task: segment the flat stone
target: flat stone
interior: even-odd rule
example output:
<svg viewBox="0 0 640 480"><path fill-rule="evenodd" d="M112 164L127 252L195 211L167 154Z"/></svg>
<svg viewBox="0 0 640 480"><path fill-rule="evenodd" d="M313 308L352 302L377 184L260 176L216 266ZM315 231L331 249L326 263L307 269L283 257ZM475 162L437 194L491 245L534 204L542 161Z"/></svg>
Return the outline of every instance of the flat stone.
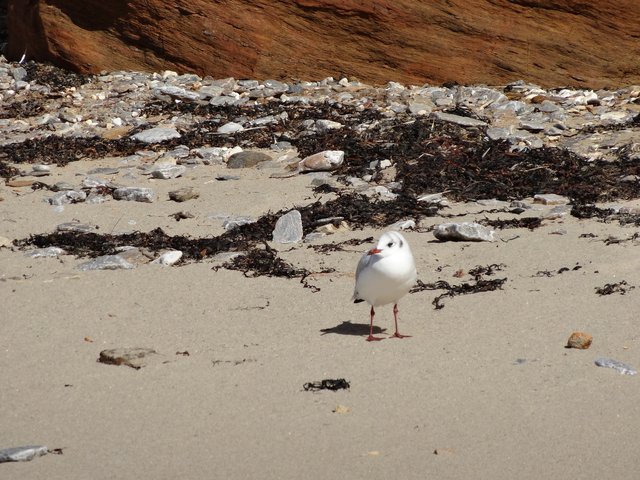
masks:
<svg viewBox="0 0 640 480"><path fill-rule="evenodd" d="M263 152L247 150L247 151L238 152L230 156L227 162L227 167L233 169L253 167L262 162L271 161L273 157Z"/></svg>
<svg viewBox="0 0 640 480"><path fill-rule="evenodd" d="M300 212L297 210L292 210L285 214L278 219L272 234L274 242L284 244L293 243L297 243L301 241L303 237L303 226Z"/></svg>
<svg viewBox="0 0 640 480"><path fill-rule="evenodd" d="M566 347L568 348L583 349L588 349L592 343L593 337L586 333L577 331L572 333L568 340Z"/></svg>
<svg viewBox="0 0 640 480"><path fill-rule="evenodd" d="M228 231L232 229L246 224L253 223L256 221L254 218L246 216L236 216L232 217L229 217L224 220L223 224L223 228Z"/></svg>
<svg viewBox="0 0 640 480"><path fill-rule="evenodd" d="M387 227L388 230L405 230L413 228L417 227L416 226L416 222L412 219L408 219L404 220L401 220L396 222L392 224Z"/></svg>
<svg viewBox="0 0 640 480"><path fill-rule="evenodd" d="M0 449L0 463L24 461L30 461L36 457L45 455L49 452L47 446L37 445L30 445L28 446L14 447L10 448Z"/></svg>
<svg viewBox="0 0 640 480"><path fill-rule="evenodd" d="M154 93L168 96L172 98L187 101L194 101L200 99L200 94L196 92L190 91L183 88L172 85L168 85L158 88Z"/></svg>
<svg viewBox="0 0 640 480"><path fill-rule="evenodd" d="M440 120L466 127L478 127L485 126L488 124L482 120L474 119L474 118L457 115L438 111L433 113L434 117Z"/></svg>
<svg viewBox="0 0 640 480"><path fill-rule="evenodd" d="M135 134L130 138L141 142L150 144L155 143L159 143L164 141L182 137L176 129L172 127L156 127L150 129L139 132Z"/></svg>
<svg viewBox="0 0 640 480"><path fill-rule="evenodd" d="M538 203L546 205L565 205L570 203L570 200L566 197L555 194L536 194L534 197L534 203Z"/></svg>
<svg viewBox="0 0 640 480"><path fill-rule="evenodd" d="M319 133L323 133L332 130L342 129L343 124L330 120L324 119L316 120L315 125L316 129Z"/></svg>
<svg viewBox="0 0 640 480"><path fill-rule="evenodd" d="M317 171L329 171L334 170L340 167L344 160L344 151L327 150L309 156L305 158L298 163L299 170L302 172Z"/></svg>
<svg viewBox="0 0 640 480"><path fill-rule="evenodd" d="M57 193L53 196L47 199L50 205L58 206L66 204L77 203L85 201L88 195L83 191L68 190L70 191L62 191Z"/></svg>
<svg viewBox="0 0 640 480"><path fill-rule="evenodd" d="M229 122L217 128L217 133L223 134L227 134L239 132L244 130L244 128L241 124L234 122Z"/></svg>
<svg viewBox="0 0 640 480"><path fill-rule="evenodd" d="M158 179L171 179L176 178L182 175L186 172L187 168L182 165L157 165L151 172L151 177Z"/></svg>
<svg viewBox="0 0 640 480"><path fill-rule="evenodd" d="M56 230L62 232L67 231L85 233L93 232L96 230L95 226L78 222L67 222L57 225Z"/></svg>
<svg viewBox="0 0 640 480"><path fill-rule="evenodd" d="M109 349L101 351L99 355L98 362L106 364L121 366L122 365L128 366L135 369L139 369L147 365L151 357L158 355L155 350L148 348L118 348L114 349Z"/></svg>
<svg viewBox="0 0 640 480"><path fill-rule="evenodd" d="M595 360L595 364L600 367L609 368L613 369L624 375L636 375L637 371L629 365L614 359L606 358L599 358Z"/></svg>
<svg viewBox="0 0 640 480"><path fill-rule="evenodd" d="M108 270L131 269L135 268L135 265L126 260L121 255L104 255L78 265L77 269L81 271L100 270Z"/></svg>
<svg viewBox="0 0 640 480"><path fill-rule="evenodd" d="M434 229L433 233L438 240L445 241L486 241L493 242L497 240L494 238L495 231L481 225L475 222L461 222L459 223L448 223L437 225Z"/></svg>
<svg viewBox="0 0 640 480"><path fill-rule="evenodd" d="M133 201L150 203L154 201L155 195L154 191L150 188L140 187L122 187L114 190L113 195L114 199L118 200Z"/></svg>
<svg viewBox="0 0 640 480"><path fill-rule="evenodd" d="M66 251L59 247L51 246L49 247L36 249L25 252L24 256L31 258L54 257L58 257L59 255L66 254Z"/></svg>
<svg viewBox="0 0 640 480"><path fill-rule="evenodd" d="M184 187L177 190L171 191L168 194L170 199L177 202L184 202L193 199L199 198L200 195L199 192L194 189L195 188L190 186L188 187Z"/></svg>

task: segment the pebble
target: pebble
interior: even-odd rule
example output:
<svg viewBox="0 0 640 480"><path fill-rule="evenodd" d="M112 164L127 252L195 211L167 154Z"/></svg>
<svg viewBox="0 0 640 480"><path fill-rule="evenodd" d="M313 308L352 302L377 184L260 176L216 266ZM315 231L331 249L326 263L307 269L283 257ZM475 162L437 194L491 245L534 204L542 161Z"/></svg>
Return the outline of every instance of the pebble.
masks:
<svg viewBox="0 0 640 480"><path fill-rule="evenodd" d="M586 333L577 331L572 333L568 340L567 344L567 348L584 349L588 349L591 345L593 338L592 336Z"/></svg>
<svg viewBox="0 0 640 480"><path fill-rule="evenodd" d="M241 124L234 122L229 122L217 128L217 133L222 134L228 134L233 133L240 132L244 130L244 128Z"/></svg>
<svg viewBox="0 0 640 480"><path fill-rule="evenodd" d="M342 151L327 150L309 156L305 158L298 163L299 171L303 172L318 171L329 171L334 170L340 167L344 160L344 152Z"/></svg>
<svg viewBox="0 0 640 480"><path fill-rule="evenodd" d="M122 187L114 190L113 193L113 198L117 200L144 202L150 203L154 201L155 195L154 190L150 188L140 187Z"/></svg>
<svg viewBox="0 0 640 480"><path fill-rule="evenodd" d="M177 190L171 191L168 194L169 198L174 201L179 202L184 202L193 199L197 199L200 195L198 191L194 187L188 186L190 187L184 187Z"/></svg>
<svg viewBox="0 0 640 480"><path fill-rule="evenodd" d="M546 205L565 205L570 203L570 200L566 197L555 194L535 194L534 197L534 203L540 203Z"/></svg>
<svg viewBox="0 0 640 480"><path fill-rule="evenodd" d="M232 169L247 168L254 167L260 163L273 160L271 156L263 152L248 150L232 154L227 161L227 167Z"/></svg>
<svg viewBox="0 0 640 480"><path fill-rule="evenodd" d="M482 127L487 125L487 122L468 117L462 116L438 111L440 112L434 112L433 115L436 119L466 127Z"/></svg>
<svg viewBox="0 0 640 480"><path fill-rule="evenodd" d="M182 176L186 172L187 168L182 165L157 165L151 172L151 177L158 179L171 179L176 178Z"/></svg>
<svg viewBox="0 0 640 480"><path fill-rule="evenodd" d="M607 358L599 358L595 360L595 364L600 367L610 368L615 370L624 375L636 375L637 371L632 367L622 362L613 359Z"/></svg>
<svg viewBox="0 0 640 480"><path fill-rule="evenodd" d="M62 191L57 193L53 196L48 198L47 200L50 205L58 206L66 204L77 203L85 201L88 195L83 191L67 190L69 191Z"/></svg>
<svg viewBox="0 0 640 480"><path fill-rule="evenodd" d="M86 233L93 232L97 229L94 226L87 224L76 222L68 222L57 225L56 230L59 231L69 231L73 232Z"/></svg>
<svg viewBox="0 0 640 480"><path fill-rule="evenodd" d="M392 224L387 227L388 230L403 230L412 229L416 228L416 224L414 220L410 219L406 219L408 220L401 220L396 222Z"/></svg>
<svg viewBox="0 0 640 480"><path fill-rule="evenodd" d="M223 228L227 231L240 226L247 224L252 223L256 221L254 218L246 216L237 216L233 217L230 217L224 220L223 224Z"/></svg>
<svg viewBox="0 0 640 480"><path fill-rule="evenodd" d="M183 252L178 250L169 251L164 253L150 263L166 266L170 266L173 265L179 261L183 257Z"/></svg>
<svg viewBox="0 0 640 480"><path fill-rule="evenodd" d="M30 445L28 446L15 447L0 449L0 463L24 461L30 461L36 457L45 455L49 452L47 446L37 445Z"/></svg>
<svg viewBox="0 0 640 480"><path fill-rule="evenodd" d="M148 364L150 359L158 354L154 349L146 348L117 348L113 349L107 349L100 352L98 360L101 363L120 366L123 365L136 369L140 369Z"/></svg>
<svg viewBox="0 0 640 480"><path fill-rule="evenodd" d="M179 138L181 137L180 133L173 127L154 127L134 134L131 138L134 140L150 144L155 143L159 143L168 140Z"/></svg>
<svg viewBox="0 0 640 480"><path fill-rule="evenodd" d="M343 126L343 124L331 120L323 119L319 119L315 121L315 126L316 130L320 133L324 133L328 131L333 130L341 129Z"/></svg>
<svg viewBox="0 0 640 480"><path fill-rule="evenodd" d="M136 268L134 265L119 255L104 255L78 265L77 269L81 271L100 270L107 270L130 269Z"/></svg>
<svg viewBox="0 0 640 480"><path fill-rule="evenodd" d="M434 235L438 240L445 241L486 241L493 242L497 240L494 238L495 231L474 222L462 222L460 223L446 223L435 226L433 231Z"/></svg>
<svg viewBox="0 0 640 480"><path fill-rule="evenodd" d="M274 242L284 244L293 243L297 243L301 241L303 237L303 228L301 215L298 210L292 210L283 215L277 220L272 236Z"/></svg>

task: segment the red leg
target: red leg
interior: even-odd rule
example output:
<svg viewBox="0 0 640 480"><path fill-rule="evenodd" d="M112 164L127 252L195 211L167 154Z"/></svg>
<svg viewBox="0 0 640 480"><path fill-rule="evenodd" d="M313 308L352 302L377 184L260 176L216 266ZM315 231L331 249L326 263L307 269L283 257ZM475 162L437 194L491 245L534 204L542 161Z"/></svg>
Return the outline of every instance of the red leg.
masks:
<svg viewBox="0 0 640 480"><path fill-rule="evenodd" d="M403 335L398 332L398 324L397 317L398 311L397 304L394 304L393 312L394 314L395 328L395 332L392 337L399 338L403 338L412 337L409 335Z"/></svg>
<svg viewBox="0 0 640 480"><path fill-rule="evenodd" d="M375 313L373 306L371 307L370 316L370 332L368 337L365 341L378 341L382 340L382 338L376 337L373 336L373 324Z"/></svg>

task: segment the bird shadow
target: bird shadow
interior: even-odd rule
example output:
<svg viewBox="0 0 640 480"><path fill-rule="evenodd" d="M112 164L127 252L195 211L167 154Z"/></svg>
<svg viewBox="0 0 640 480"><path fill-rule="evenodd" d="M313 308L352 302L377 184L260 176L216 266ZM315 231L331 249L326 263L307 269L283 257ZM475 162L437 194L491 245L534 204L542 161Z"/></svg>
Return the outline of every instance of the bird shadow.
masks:
<svg viewBox="0 0 640 480"><path fill-rule="evenodd" d="M345 321L340 324L333 327L322 329L320 331L322 335L333 333L343 335L365 336L369 334L370 325L367 323L352 323L348 321ZM378 334L386 332L386 329L374 325L373 329L373 333Z"/></svg>

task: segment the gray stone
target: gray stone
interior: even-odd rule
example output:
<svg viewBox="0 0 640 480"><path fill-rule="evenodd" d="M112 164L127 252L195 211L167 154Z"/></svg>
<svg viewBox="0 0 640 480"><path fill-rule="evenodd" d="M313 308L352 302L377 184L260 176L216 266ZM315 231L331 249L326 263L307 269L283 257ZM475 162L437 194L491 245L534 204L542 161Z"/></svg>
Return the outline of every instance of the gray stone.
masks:
<svg viewBox="0 0 640 480"><path fill-rule="evenodd" d="M80 264L77 268L82 271L99 270L107 270L130 269L135 268L135 265L126 260L119 255L104 255L87 262Z"/></svg>
<svg viewBox="0 0 640 480"><path fill-rule="evenodd" d="M201 195L193 187L189 186L190 187L184 187L180 189L168 192L169 198L174 201L179 202L184 202L191 199L196 199Z"/></svg>
<svg viewBox="0 0 640 480"><path fill-rule="evenodd" d="M254 223L256 220L251 217L245 216L237 216L233 217L228 217L223 223L223 228L227 231L245 224Z"/></svg>
<svg viewBox="0 0 640 480"><path fill-rule="evenodd" d="M335 130L343 128L343 124L330 120L324 119L320 119L315 121L315 128L319 133L323 133L331 130Z"/></svg>
<svg viewBox="0 0 640 480"><path fill-rule="evenodd" d="M223 134L227 134L239 132L244 130L244 128L241 124L234 122L229 122L217 128L217 133Z"/></svg>
<svg viewBox="0 0 640 480"><path fill-rule="evenodd" d="M100 352L98 360L101 363L120 366L123 365L136 369L140 369L148 364L150 359L158 355L154 349L146 348L118 348L114 349L108 349Z"/></svg>
<svg viewBox="0 0 640 480"><path fill-rule="evenodd" d="M24 461L30 461L36 457L45 455L49 452L47 446L37 445L30 445L28 446L14 447L10 448L0 449L0 463Z"/></svg>
<svg viewBox="0 0 640 480"><path fill-rule="evenodd" d="M216 180L221 181L228 181L239 180L242 178L241 177L237 175L220 174L216 176Z"/></svg>
<svg viewBox="0 0 640 480"><path fill-rule="evenodd" d="M570 202L569 198L555 194L536 194L534 197L534 203L540 203L546 205L562 205L569 204Z"/></svg>
<svg viewBox="0 0 640 480"><path fill-rule="evenodd" d="M62 181L56 183L52 186L51 190L55 192L66 191L74 190L75 186L67 182Z"/></svg>
<svg viewBox="0 0 640 480"><path fill-rule="evenodd" d="M120 170L118 168L106 167L99 167L91 170L87 172L89 175L113 175L118 174Z"/></svg>
<svg viewBox="0 0 640 480"><path fill-rule="evenodd" d="M327 150L309 156L305 158L298 163L300 172L319 171L329 171L334 170L340 167L344 160L344 151Z"/></svg>
<svg viewBox="0 0 640 480"><path fill-rule="evenodd" d="M196 92L190 91L183 88L171 85L166 85L168 86L163 86L153 92L158 96L167 96L176 99L184 101L194 101L200 99L200 94Z"/></svg>
<svg viewBox="0 0 640 480"><path fill-rule="evenodd" d="M57 225L56 230L62 232L66 231L75 232L86 233L93 232L97 229L94 226L87 224L76 222L68 222Z"/></svg>
<svg viewBox="0 0 640 480"><path fill-rule="evenodd" d="M141 142L150 144L155 143L159 143L164 141L182 137L176 129L172 127L156 127L150 129L139 132L135 134L130 138Z"/></svg>
<svg viewBox="0 0 640 480"><path fill-rule="evenodd" d="M155 194L153 190L154 189L142 187L122 187L114 190L113 195L114 199L118 200L133 201L143 202L150 203L154 201Z"/></svg>
<svg viewBox="0 0 640 480"><path fill-rule="evenodd" d="M300 212L297 210L292 210L281 216L277 221L272 234L274 242L284 244L293 243L297 243L301 241L303 237L303 226Z"/></svg>
<svg viewBox="0 0 640 480"><path fill-rule="evenodd" d="M595 364L600 367L610 368L615 370L624 375L636 375L637 371L629 365L614 359L606 358L599 358L595 360Z"/></svg>
<svg viewBox="0 0 640 480"><path fill-rule="evenodd" d="M67 190L69 191L62 191L57 193L53 196L47 199L50 205L58 206L61 205L73 203L77 203L85 201L88 195L83 191Z"/></svg>
<svg viewBox="0 0 640 480"><path fill-rule="evenodd" d="M103 187L108 185L109 183L110 182L104 179L93 177L86 177L82 182L82 187L86 188L90 188Z"/></svg>
<svg viewBox="0 0 640 480"><path fill-rule="evenodd" d="M405 219L407 220L401 220L396 222L392 224L387 227L388 230L401 230L399 231L415 228L416 224L414 220L410 219Z"/></svg>
<svg viewBox="0 0 640 480"><path fill-rule="evenodd" d="M168 266L173 265L179 261L183 257L183 252L178 250L169 251L164 253L150 263L153 264Z"/></svg>
<svg viewBox="0 0 640 480"><path fill-rule="evenodd" d="M486 122L469 117L461 116L438 111L433 113L433 116L438 119L444 121L462 126L469 127L479 127L488 125Z"/></svg>
<svg viewBox="0 0 640 480"><path fill-rule="evenodd" d="M264 81L264 86L269 89L275 92L276 93L283 93L288 91L289 89L289 85L285 83L275 80L270 79Z"/></svg>
<svg viewBox="0 0 640 480"><path fill-rule="evenodd" d="M253 167L262 162L271 161L272 157L266 153L248 150L236 153L230 156L227 162L227 167L233 169Z"/></svg>
<svg viewBox="0 0 640 480"><path fill-rule="evenodd" d="M156 165L154 169L150 172L152 177L158 179L173 179L178 177L182 175L186 172L187 168L182 165Z"/></svg>
<svg viewBox="0 0 640 480"><path fill-rule="evenodd" d="M204 147L195 149L193 151L198 157L203 159L207 163L223 163L226 156L230 149L226 147Z"/></svg>
<svg viewBox="0 0 640 480"><path fill-rule="evenodd" d="M210 85L206 85L208 86L203 86L199 89L198 93L202 99L208 99L219 96L223 94L225 90L222 86Z"/></svg>
<svg viewBox="0 0 640 480"><path fill-rule="evenodd" d="M25 252L25 256L31 258L54 257L58 257L59 255L66 254L66 251L59 247L51 246L52 247L40 248L36 249Z"/></svg>
<svg viewBox="0 0 640 480"><path fill-rule="evenodd" d="M461 222L459 223L448 223L437 225L434 229L433 233L438 240L445 241L487 241L492 242L497 240L494 238L495 231L481 225L475 222Z"/></svg>

